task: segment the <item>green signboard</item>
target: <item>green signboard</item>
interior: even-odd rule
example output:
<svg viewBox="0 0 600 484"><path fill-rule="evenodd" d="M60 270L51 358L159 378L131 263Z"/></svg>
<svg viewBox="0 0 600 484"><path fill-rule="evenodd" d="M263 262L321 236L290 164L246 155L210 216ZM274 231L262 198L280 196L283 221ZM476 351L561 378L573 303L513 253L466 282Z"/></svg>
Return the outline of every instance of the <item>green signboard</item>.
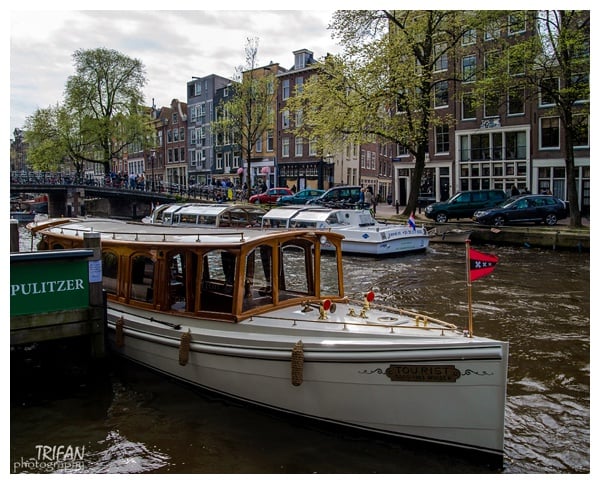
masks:
<svg viewBox="0 0 600 484"><path fill-rule="evenodd" d="M11 316L44 313L81 308L89 305L88 261L84 259L75 260L71 259L67 260L41 261L30 263L11 264L10 279L10 302Z"/></svg>

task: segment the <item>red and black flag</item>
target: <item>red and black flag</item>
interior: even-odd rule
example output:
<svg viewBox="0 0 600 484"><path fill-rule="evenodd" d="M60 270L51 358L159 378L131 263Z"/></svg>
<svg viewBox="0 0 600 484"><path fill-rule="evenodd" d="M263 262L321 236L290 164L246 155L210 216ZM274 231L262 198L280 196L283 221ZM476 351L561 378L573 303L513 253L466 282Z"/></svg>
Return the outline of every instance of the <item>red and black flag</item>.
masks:
<svg viewBox="0 0 600 484"><path fill-rule="evenodd" d="M471 282L485 276L490 274L495 268L498 261L498 257L494 255L479 252L469 248L469 260L470 268L469 273Z"/></svg>

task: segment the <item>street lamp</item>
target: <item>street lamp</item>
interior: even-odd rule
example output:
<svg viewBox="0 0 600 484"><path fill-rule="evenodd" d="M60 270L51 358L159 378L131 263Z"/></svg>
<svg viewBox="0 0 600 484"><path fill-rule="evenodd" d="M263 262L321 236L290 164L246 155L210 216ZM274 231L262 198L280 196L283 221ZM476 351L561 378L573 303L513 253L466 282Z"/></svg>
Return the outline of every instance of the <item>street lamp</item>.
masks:
<svg viewBox="0 0 600 484"><path fill-rule="evenodd" d="M155 190L155 183L154 168L155 154L156 154L155 150L152 150L150 159L151 161L151 178L152 176L151 185L151 191L154 192Z"/></svg>

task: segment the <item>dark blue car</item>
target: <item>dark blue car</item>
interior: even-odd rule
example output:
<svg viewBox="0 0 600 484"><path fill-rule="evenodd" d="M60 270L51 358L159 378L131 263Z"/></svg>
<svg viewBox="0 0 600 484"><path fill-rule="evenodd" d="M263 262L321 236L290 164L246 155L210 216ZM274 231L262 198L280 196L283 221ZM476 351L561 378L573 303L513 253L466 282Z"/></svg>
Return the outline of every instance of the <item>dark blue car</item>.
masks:
<svg viewBox="0 0 600 484"><path fill-rule="evenodd" d="M568 216L567 205L564 201L556 197L549 195L522 195L509 198L496 206L488 209L477 210L472 217L474 221L481 224L499 226L515 223L524 223L528 222L541 223L551 226L555 225L558 221Z"/></svg>

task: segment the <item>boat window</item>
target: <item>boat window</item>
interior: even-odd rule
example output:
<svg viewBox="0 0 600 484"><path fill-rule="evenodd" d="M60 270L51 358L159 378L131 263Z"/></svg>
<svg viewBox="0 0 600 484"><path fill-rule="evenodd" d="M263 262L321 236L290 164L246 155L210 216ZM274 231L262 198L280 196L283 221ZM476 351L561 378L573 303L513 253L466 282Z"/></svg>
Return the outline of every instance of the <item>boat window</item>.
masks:
<svg viewBox="0 0 600 484"><path fill-rule="evenodd" d="M302 221L298 221L292 220L291 224L292 228L316 228L317 224L316 222Z"/></svg>
<svg viewBox="0 0 600 484"><path fill-rule="evenodd" d="M102 259L103 287L108 293L115 294L117 293L117 285L118 263L118 259L117 255L113 253L105 250L102 254Z"/></svg>
<svg viewBox="0 0 600 484"><path fill-rule="evenodd" d="M178 214L177 217L179 220L175 223L186 224L197 224L198 222L198 216L195 214Z"/></svg>
<svg viewBox="0 0 600 484"><path fill-rule="evenodd" d="M231 313L232 310L234 282L236 265L236 256L232 253L222 250L214 250L205 254L203 258L203 269L202 284L201 307L202 310Z"/></svg>
<svg viewBox="0 0 600 484"><path fill-rule="evenodd" d="M315 295L313 262L312 258L313 250L313 244L308 241L295 240L285 244L281 248L281 258L279 278L279 296L280 300L289 299L295 297Z"/></svg>
<svg viewBox="0 0 600 484"><path fill-rule="evenodd" d="M137 255L132 258L131 265L131 284L130 299L152 303L154 302L154 293L153 289L154 285L154 262L150 257L143 255Z"/></svg>
<svg viewBox="0 0 600 484"><path fill-rule="evenodd" d="M246 273L244 281L244 290L243 311L268 304L272 304L273 300L272 287L272 248L266 245L262 245L248 253L246 261Z"/></svg>
<svg viewBox="0 0 600 484"><path fill-rule="evenodd" d="M169 305L173 310L184 311L186 307L186 291L187 259L185 254L181 253L172 254L168 259L169 275Z"/></svg>
<svg viewBox="0 0 600 484"><path fill-rule="evenodd" d="M321 251L320 264L320 296L339 296L340 294L337 259L335 255L330 251Z"/></svg>

